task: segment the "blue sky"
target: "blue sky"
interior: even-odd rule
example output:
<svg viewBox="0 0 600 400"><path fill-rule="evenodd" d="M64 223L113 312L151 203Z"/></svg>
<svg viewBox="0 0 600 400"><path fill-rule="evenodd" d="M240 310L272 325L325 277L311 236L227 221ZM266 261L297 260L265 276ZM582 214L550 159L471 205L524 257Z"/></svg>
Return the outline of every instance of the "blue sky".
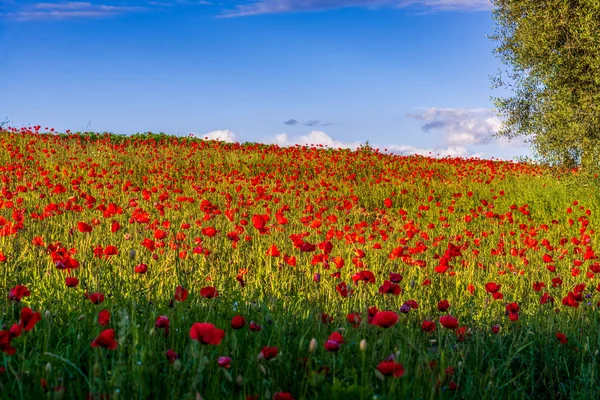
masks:
<svg viewBox="0 0 600 400"><path fill-rule="evenodd" d="M0 118L8 117L14 127L39 124L60 129L106 131L129 133L148 131L205 136L227 140L268 142L283 145L319 142L333 146L354 147L366 142L404 154L433 152L439 154L509 158L529 152L522 143L506 143L490 137L501 125L491 109L489 77L501 67L492 52L494 44L485 37L494 29L488 0L181 0L177 1L109 0L87 2L0 0L0 91Z"/></svg>

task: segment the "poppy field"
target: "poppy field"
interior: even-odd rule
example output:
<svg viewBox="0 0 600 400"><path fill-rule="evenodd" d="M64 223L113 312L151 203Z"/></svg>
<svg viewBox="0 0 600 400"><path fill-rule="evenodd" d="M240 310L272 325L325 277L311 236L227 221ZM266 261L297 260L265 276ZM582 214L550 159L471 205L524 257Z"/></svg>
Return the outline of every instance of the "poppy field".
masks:
<svg viewBox="0 0 600 400"><path fill-rule="evenodd" d="M599 196L592 179L538 165L478 159L407 157L365 147L354 150L229 143L163 135L59 134L37 127L0 131L0 399L329 399L560 398L591 399L600 397L600 301Z"/></svg>

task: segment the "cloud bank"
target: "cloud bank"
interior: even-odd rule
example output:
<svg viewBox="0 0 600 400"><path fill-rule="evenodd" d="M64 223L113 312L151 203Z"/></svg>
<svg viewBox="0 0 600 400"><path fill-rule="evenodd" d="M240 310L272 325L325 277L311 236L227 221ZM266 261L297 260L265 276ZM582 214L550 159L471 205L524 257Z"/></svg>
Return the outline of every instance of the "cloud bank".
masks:
<svg viewBox="0 0 600 400"><path fill-rule="evenodd" d="M503 147L510 146L515 146L520 147L524 145L523 140L516 140L509 142L505 139L499 139L493 136L502 128L501 120L494 114L492 110L483 108L475 109L449 108L437 108L436 107L423 109L418 113L406 115L410 118L412 118L423 122L421 129L425 132L438 131L442 132L445 144L449 146L487 145L496 144Z"/></svg>

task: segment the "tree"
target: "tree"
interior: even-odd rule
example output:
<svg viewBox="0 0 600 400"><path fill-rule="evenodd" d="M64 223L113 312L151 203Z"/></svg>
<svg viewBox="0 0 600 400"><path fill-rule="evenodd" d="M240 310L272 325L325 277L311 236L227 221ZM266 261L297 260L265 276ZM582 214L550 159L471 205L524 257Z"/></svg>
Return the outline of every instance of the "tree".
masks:
<svg viewBox="0 0 600 400"><path fill-rule="evenodd" d="M493 100L504 126L497 135L511 139L522 135L531 145L537 157L551 164L572 167L580 166L588 170L595 170L599 168L600 142L600 0L491 0L494 6L492 13L495 21L494 33L489 37L496 42L495 55L508 67L493 79L493 87L507 89L508 95L504 97L494 97Z"/></svg>

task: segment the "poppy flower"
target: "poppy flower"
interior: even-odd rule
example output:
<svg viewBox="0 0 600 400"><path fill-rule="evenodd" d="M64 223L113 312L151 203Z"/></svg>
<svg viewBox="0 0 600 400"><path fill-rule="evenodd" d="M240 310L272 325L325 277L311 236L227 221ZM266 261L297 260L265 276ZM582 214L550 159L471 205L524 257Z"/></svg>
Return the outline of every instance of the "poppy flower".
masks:
<svg viewBox="0 0 600 400"><path fill-rule="evenodd" d="M37 323L41 320L41 315L39 312L35 312L26 306L25 308L21 309L19 326L26 331L32 330Z"/></svg>
<svg viewBox="0 0 600 400"><path fill-rule="evenodd" d="M274 400L294 400L294 399L291 393L287 392L278 392L274 394L273 399Z"/></svg>
<svg viewBox="0 0 600 400"><path fill-rule="evenodd" d="M22 332L22 330L21 326L17 324L13 324L9 330L10 333L12 338L16 338L20 336Z"/></svg>
<svg viewBox="0 0 600 400"><path fill-rule="evenodd" d="M65 283L67 287L72 288L77 287L79 284L79 280L75 277L68 277L66 278L65 279Z"/></svg>
<svg viewBox="0 0 600 400"><path fill-rule="evenodd" d="M187 289L186 289L182 286L177 286L176 288L174 297L176 301L183 302L187 299L189 293Z"/></svg>
<svg viewBox="0 0 600 400"><path fill-rule="evenodd" d="M230 357L222 356L220 357L219 357L217 362L219 366L219 367L227 369L231 367L231 359Z"/></svg>
<svg viewBox="0 0 600 400"><path fill-rule="evenodd" d="M377 369L382 375L387 376L392 376L396 378L402 377L405 372L403 365L396 362L392 360L388 361L383 361L378 364Z"/></svg>
<svg viewBox="0 0 600 400"><path fill-rule="evenodd" d="M266 360L270 360L274 358L278 355L278 348L276 347L270 347L266 346L261 349L261 353L262 357Z"/></svg>
<svg viewBox="0 0 600 400"><path fill-rule="evenodd" d="M230 323L232 328L236 330L243 328L246 324L246 321L244 317L240 315L239 315L232 317L231 323Z"/></svg>
<svg viewBox="0 0 600 400"><path fill-rule="evenodd" d="M343 336L338 332L333 332L329 337L327 341L324 343L324 347L326 351L333 352L338 351L344 342Z"/></svg>
<svg viewBox="0 0 600 400"><path fill-rule="evenodd" d="M421 328L423 332L425 332L429 333L435 331L436 327L436 323L432 321L426 320L422 322Z"/></svg>
<svg viewBox="0 0 600 400"><path fill-rule="evenodd" d="M447 311L450 307L448 300L443 300L439 302L438 303L437 307L439 311L443 312Z"/></svg>
<svg viewBox="0 0 600 400"><path fill-rule="evenodd" d="M12 335L11 334L8 330L0 330L0 351L8 355L11 355L16 353L16 349L15 348L11 346Z"/></svg>
<svg viewBox="0 0 600 400"><path fill-rule="evenodd" d="M348 288L347 284L345 282L341 282L336 286L336 290L340 295L341 296L345 298L346 297L353 292L351 291L349 291Z"/></svg>
<svg viewBox="0 0 600 400"><path fill-rule="evenodd" d="M23 297L30 296L30 292L26 286L22 285L17 285L9 291L9 294L8 299L12 301L19 302L20 302Z"/></svg>
<svg viewBox="0 0 600 400"><path fill-rule="evenodd" d="M190 329L190 335L191 339L201 342L202 344L206 344L219 345L225 336L225 332L217 328L211 323L194 323Z"/></svg>
<svg viewBox="0 0 600 400"><path fill-rule="evenodd" d="M362 319L358 313L350 313L349 315L348 313L346 318L353 328L357 328L360 326Z"/></svg>
<svg viewBox="0 0 600 400"><path fill-rule="evenodd" d="M166 355L167 360L172 364L173 364L175 360L179 359L179 355L174 351L172 349L168 349L170 350L167 350Z"/></svg>
<svg viewBox="0 0 600 400"><path fill-rule="evenodd" d="M104 294L97 292L89 294L90 293L86 293L86 297L94 304L96 305L101 303L104 302L105 298Z"/></svg>
<svg viewBox="0 0 600 400"><path fill-rule="evenodd" d="M450 315L445 315L441 317L439 321L440 321L441 325L448 329L453 329L451 330L458 328L458 319Z"/></svg>
<svg viewBox="0 0 600 400"><path fill-rule="evenodd" d="M391 311L380 311L375 314L372 321L372 324L383 328L388 328L394 325L398 322L398 316L395 312Z"/></svg>
<svg viewBox="0 0 600 400"><path fill-rule="evenodd" d="M564 334L560 332L557 332L556 335L557 340L561 343L563 344L567 344L568 342L567 336Z"/></svg>
<svg viewBox="0 0 600 400"><path fill-rule="evenodd" d="M158 316L155 322L155 327L159 329L165 329L165 336L166 338L169 332L170 321L167 316Z"/></svg>
<svg viewBox="0 0 600 400"><path fill-rule="evenodd" d="M218 297L218 292L215 287L209 286L210 287L205 287L200 290L200 295L205 298L210 299L217 297Z"/></svg>
<svg viewBox="0 0 600 400"><path fill-rule="evenodd" d="M103 327L107 326L109 324L110 318L110 312L107 310L103 310L99 312L98 317L98 324Z"/></svg>
<svg viewBox="0 0 600 400"><path fill-rule="evenodd" d="M401 289L399 285L395 283L390 282L392 281L385 280L382 286L380 286L378 293L381 294L389 294L398 295L401 293Z"/></svg>
<svg viewBox="0 0 600 400"><path fill-rule="evenodd" d="M392 273L389 274L389 280L393 283L399 283L402 281L403 277L401 274L392 272Z"/></svg>
<svg viewBox="0 0 600 400"><path fill-rule="evenodd" d="M118 344L114 339L115 334L114 329L108 329L101 332L98 337L91 342L91 347L96 348L100 347L103 348L114 350L117 348Z"/></svg>
<svg viewBox="0 0 600 400"><path fill-rule="evenodd" d="M321 316L321 322L324 324L328 324L333 322L334 318L329 315L325 313L322 313Z"/></svg>
<svg viewBox="0 0 600 400"><path fill-rule="evenodd" d="M262 327L260 325L253 321L251 321L249 326L249 330L254 332L258 332L262 330Z"/></svg>
<svg viewBox="0 0 600 400"><path fill-rule="evenodd" d="M464 341L467 337L468 332L468 328L465 326L458 328L455 332L456 338L457 336L458 341Z"/></svg>
<svg viewBox="0 0 600 400"><path fill-rule="evenodd" d="M146 264L142 263L140 264L139 264L135 267L134 271L139 274L144 274L148 271L148 267Z"/></svg>
<svg viewBox="0 0 600 400"><path fill-rule="evenodd" d="M267 251L266 254L268 256L274 257L278 257L280 256L280 252L277 247L276 245L271 245Z"/></svg>
<svg viewBox="0 0 600 400"><path fill-rule="evenodd" d="M494 282L489 282L485 284L485 288L486 292L490 293L494 293L499 291L501 287L501 285Z"/></svg>
<svg viewBox="0 0 600 400"><path fill-rule="evenodd" d="M500 326L498 325L493 325L491 329L492 333L497 334L498 334L500 330Z"/></svg>

